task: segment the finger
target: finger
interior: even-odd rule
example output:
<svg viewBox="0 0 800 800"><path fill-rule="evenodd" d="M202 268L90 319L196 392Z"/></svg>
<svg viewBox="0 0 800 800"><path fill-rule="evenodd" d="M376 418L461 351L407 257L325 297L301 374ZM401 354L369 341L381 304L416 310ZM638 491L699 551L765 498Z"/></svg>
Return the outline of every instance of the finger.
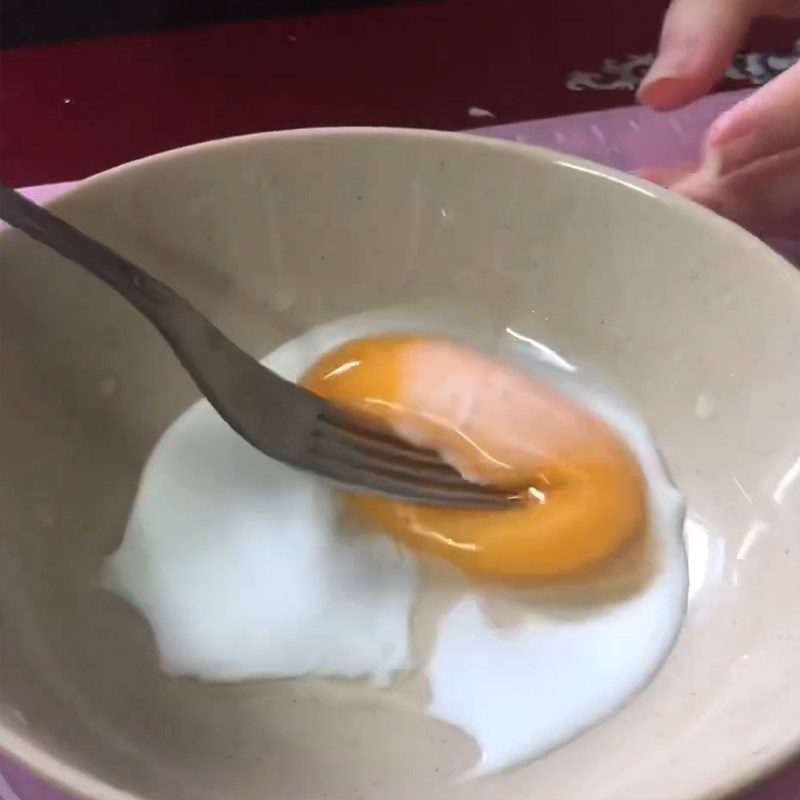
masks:
<svg viewBox="0 0 800 800"><path fill-rule="evenodd" d="M655 61L639 90L640 101L657 110L669 110L682 106L708 92L722 76L732 59L753 18L760 12L764 3L745 2L745 0L673 0L665 16L658 53Z"/></svg>
<svg viewBox="0 0 800 800"><path fill-rule="evenodd" d="M667 188L684 179L696 171L699 165L686 162L688 163L667 167L646 167L635 170L635 174L651 182L661 186Z"/></svg>
<svg viewBox="0 0 800 800"><path fill-rule="evenodd" d="M673 0L665 17L657 58L639 90L639 98L645 104L657 110L670 110L684 105L708 92L722 76L729 65L751 22L758 16L772 16L785 18L800 17L800 2L796 0Z"/></svg>
<svg viewBox="0 0 800 800"><path fill-rule="evenodd" d="M718 117L707 135L707 157L713 160L721 177L757 160L800 146L800 62Z"/></svg>
<svg viewBox="0 0 800 800"><path fill-rule="evenodd" d="M673 186L673 190L707 206L761 236L782 236L796 234L800 228L800 146L790 151L755 162L721 179L716 178L705 171L699 171Z"/></svg>

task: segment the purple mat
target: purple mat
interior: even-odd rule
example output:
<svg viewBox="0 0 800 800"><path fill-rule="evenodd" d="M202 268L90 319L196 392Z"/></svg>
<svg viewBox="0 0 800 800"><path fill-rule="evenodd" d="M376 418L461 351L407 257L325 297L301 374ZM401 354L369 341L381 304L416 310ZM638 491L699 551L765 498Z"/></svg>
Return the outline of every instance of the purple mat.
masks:
<svg viewBox="0 0 800 800"><path fill-rule="evenodd" d="M705 132L716 117L753 90L722 93L705 98L691 107L667 114L659 114L638 106L557 118L482 128L474 132L481 135L551 148L623 170L633 171L643 167L665 167L698 160ZM771 245L791 261L800 265L800 237L794 240L770 241Z"/></svg>
<svg viewBox="0 0 800 800"><path fill-rule="evenodd" d="M656 114L638 106L553 119L524 122L476 130L475 134L522 143L540 145L629 171L646 166L668 166L697 159L705 131L716 116L748 93L732 92L706 98L688 109L664 115ZM0 800L73 800L67 794L47 786L22 768L0 755ZM740 795L736 800L800 800L800 757L763 784ZM25 191L28 196L39 201L45 201L68 189L72 183L34 187ZM800 265L800 237L796 240L771 243L787 257Z"/></svg>

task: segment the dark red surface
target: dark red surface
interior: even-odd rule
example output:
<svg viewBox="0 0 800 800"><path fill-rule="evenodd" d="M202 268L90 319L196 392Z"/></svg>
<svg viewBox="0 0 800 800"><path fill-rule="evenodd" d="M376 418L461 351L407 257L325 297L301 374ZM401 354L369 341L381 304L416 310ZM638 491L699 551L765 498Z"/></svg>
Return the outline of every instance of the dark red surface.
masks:
<svg viewBox="0 0 800 800"><path fill-rule="evenodd" d="M0 175L14 185L32 184L78 178L134 158L189 143L255 131L319 125L393 125L447 129L475 127L467 109L474 106L490 109L501 122L586 111L631 103L631 91L569 92L564 83L572 69L598 69L604 59L653 50L666 0L615 0L612 18L608 3L592 0L443 0L250 22L174 32L108 38L5 51L0 56Z"/></svg>
<svg viewBox="0 0 800 800"><path fill-rule="evenodd" d="M564 82L571 69L596 69L604 58L653 49L664 1L617 0L612 22L607 4L592 0L546 3L535 0L445 0L210 27L186 31L109 38L6 51L0 54L0 171L4 179L18 185L74 179L146 154L202 140L255 131L305 126L360 124L462 129L477 124L467 114L471 105L491 109L499 122L591 110L631 102L631 92L568 92Z"/></svg>

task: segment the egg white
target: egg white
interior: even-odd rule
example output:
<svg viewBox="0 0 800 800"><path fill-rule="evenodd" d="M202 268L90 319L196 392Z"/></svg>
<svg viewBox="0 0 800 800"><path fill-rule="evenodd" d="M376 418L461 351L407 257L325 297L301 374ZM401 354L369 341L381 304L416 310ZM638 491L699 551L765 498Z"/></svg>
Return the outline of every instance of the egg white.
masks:
<svg viewBox="0 0 800 800"><path fill-rule="evenodd" d="M151 623L165 672L216 681L301 676L364 677L385 685L395 672L415 670L409 626L419 575L416 558L379 532L344 530L337 522L335 501L330 488L265 458L231 432L204 400L181 416L160 439L143 475L123 544L104 566L103 585L129 600ZM649 681L667 655L679 631L686 603L687 572L681 537L683 503L643 422L608 392L583 384L570 370L553 369L552 349L522 344L518 336L493 340L495 352L544 376L605 419L625 439L640 461L648 486L652 575L620 594L575 608L553 588L545 604L526 596L502 598L516 610L513 626L498 626L484 610L500 590L477 585L462 589L439 619L433 645L417 672L428 681L429 702L422 711L467 733L483 751L476 775L504 769L541 755L608 717ZM352 338L389 332L438 332L456 327L446 314L399 310L368 313L316 327L273 351L263 363L294 381L323 353Z"/></svg>
<svg viewBox="0 0 800 800"><path fill-rule="evenodd" d="M349 678L366 677L385 684L394 671L410 669L409 618L416 579L415 562L384 537L339 533L333 495L312 478L272 462L235 435L205 401L183 414L161 438L144 472L122 546L105 564L103 585L127 599L148 619L155 635L163 670L174 676L193 676L214 681L287 677L314 674Z"/></svg>

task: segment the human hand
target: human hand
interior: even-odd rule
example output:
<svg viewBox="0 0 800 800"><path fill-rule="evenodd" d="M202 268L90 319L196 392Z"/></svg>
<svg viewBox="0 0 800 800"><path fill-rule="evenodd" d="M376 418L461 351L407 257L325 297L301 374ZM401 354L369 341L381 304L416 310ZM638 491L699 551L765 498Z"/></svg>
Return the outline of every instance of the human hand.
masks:
<svg viewBox="0 0 800 800"><path fill-rule="evenodd" d="M800 62L719 117L708 132L701 165L689 165L677 170L640 170L640 174L708 206L763 236L800 232ZM725 71L754 17L766 15L800 19L800 0L675 0L666 15L658 57L640 89L640 100L657 111L681 107L711 89Z"/></svg>

